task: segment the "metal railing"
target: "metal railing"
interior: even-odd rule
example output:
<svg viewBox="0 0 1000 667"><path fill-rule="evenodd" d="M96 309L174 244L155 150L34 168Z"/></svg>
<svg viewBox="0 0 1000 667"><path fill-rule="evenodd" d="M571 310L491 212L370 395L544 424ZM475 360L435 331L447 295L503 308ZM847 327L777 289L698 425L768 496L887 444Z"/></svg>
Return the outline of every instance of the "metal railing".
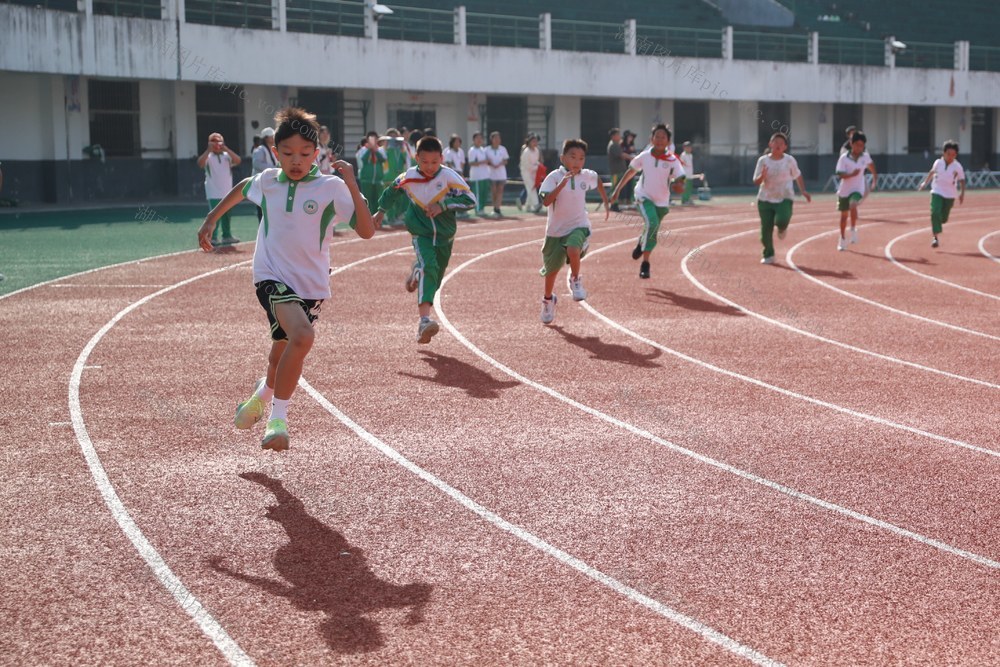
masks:
<svg viewBox="0 0 1000 667"><path fill-rule="evenodd" d="M970 70L985 71L1000 71L1000 47L994 47L970 45L969 52L969 66Z"/></svg>
<svg viewBox="0 0 1000 667"><path fill-rule="evenodd" d="M829 64L885 66L885 45L884 41L859 38L833 37L819 36L819 63Z"/></svg>
<svg viewBox="0 0 1000 667"><path fill-rule="evenodd" d="M454 12L450 10L431 9L393 6L393 14L382 17L378 25L378 35L380 39L387 39L422 42L443 43L454 43L455 39L454 20Z"/></svg>
<svg viewBox="0 0 1000 667"><path fill-rule="evenodd" d="M499 46L539 49L539 21L538 17L507 16L484 13L466 12L467 45Z"/></svg>
<svg viewBox="0 0 1000 667"><path fill-rule="evenodd" d="M335 0L287 0L286 9L287 28L289 31L342 36L364 37L364 3L357 1Z"/></svg>
<svg viewBox="0 0 1000 667"><path fill-rule="evenodd" d="M251 0L247 2L238 2L234 0L187 0L185 4L185 13L187 22L220 26L257 29L273 29L271 0Z"/></svg>
<svg viewBox="0 0 1000 667"><path fill-rule="evenodd" d="M733 30L733 55L734 59L751 60L760 60L794 62L807 62L809 37L805 34L794 34L770 32L754 32Z"/></svg>
<svg viewBox="0 0 1000 667"><path fill-rule="evenodd" d="M895 59L896 66L901 67L930 68L953 69L955 64L955 48L953 44L944 44L907 41L907 47L905 51L896 54Z"/></svg>
<svg viewBox="0 0 1000 667"><path fill-rule="evenodd" d="M683 57L722 58L722 31L713 29L691 28L661 28L642 26L637 26L637 34L636 51L637 55L648 55L656 57L677 56Z"/></svg>
<svg viewBox="0 0 1000 667"><path fill-rule="evenodd" d="M133 0L129 1L109 0L93 0L93 10L94 14L153 19L162 19L162 14L161 0Z"/></svg>
<svg viewBox="0 0 1000 667"><path fill-rule="evenodd" d="M79 8L76 0L4 0L5 3L60 11L77 12Z"/></svg>
<svg viewBox="0 0 1000 667"><path fill-rule="evenodd" d="M551 19L552 48L558 50L580 51L614 53L624 53L624 44L620 36L621 32L621 24L587 21L559 19Z"/></svg>

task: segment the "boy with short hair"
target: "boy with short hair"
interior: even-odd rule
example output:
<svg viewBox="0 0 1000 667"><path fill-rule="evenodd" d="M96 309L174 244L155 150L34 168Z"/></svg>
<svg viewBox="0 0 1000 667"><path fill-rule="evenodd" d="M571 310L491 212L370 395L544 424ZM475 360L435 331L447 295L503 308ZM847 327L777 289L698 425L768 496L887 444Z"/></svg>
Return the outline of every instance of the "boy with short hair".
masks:
<svg viewBox="0 0 1000 667"><path fill-rule="evenodd" d="M232 176L232 168L239 165L242 159L225 144L223 134L216 132L209 134L207 148L197 159L197 165L205 171L205 190L210 210L215 208L233 187ZM231 219L228 212L221 218L221 240L217 228L212 239L212 246L228 245L239 243L239 239L233 236L231 230Z"/></svg>
<svg viewBox="0 0 1000 667"><path fill-rule="evenodd" d="M369 131L356 155L356 161L358 165L358 181L370 211L373 215L377 210L377 204L383 188L384 175L388 159L386 151L378 146L378 140L379 136L377 132Z"/></svg>
<svg viewBox="0 0 1000 667"><path fill-rule="evenodd" d="M541 315L541 321L547 325L554 320L557 298L553 291L557 274L566 263L570 265L568 284L574 300L581 301L586 299L587 293L582 284L580 264L587 251L591 225L587 212L586 195L588 190L597 189L605 206L605 221L609 216L608 200L602 180L595 171L583 168L589 144L581 139L568 139L563 144L560 168L547 175L538 191L543 205L548 208L545 240L542 250L543 266L539 273L545 278Z"/></svg>
<svg viewBox="0 0 1000 667"><path fill-rule="evenodd" d="M753 176L753 184L759 186L757 205L761 223L761 240L763 247L761 263L769 265L774 263L773 231L777 227L779 240L784 238L792 216L794 189L793 183L797 183L802 194L807 202L811 202L811 195L806 191L803 178L794 157L786 153L788 145L788 136L781 132L777 132L772 135L768 145L770 150L758 159Z"/></svg>
<svg viewBox="0 0 1000 667"><path fill-rule="evenodd" d="M837 191L838 201L838 211L840 211L840 238L838 242L838 251L847 250L846 224L849 213L851 232L850 243L855 245L858 241L857 227L858 208L866 193L865 171L870 170L873 176L871 190L875 190L877 185L877 173L872 159L866 151L866 136L859 130L852 134L850 152L841 155L836 166L836 175L840 180Z"/></svg>
<svg viewBox="0 0 1000 667"><path fill-rule="evenodd" d="M948 221L956 196L961 205L964 200L966 179L963 166L958 162L957 157L959 147L957 142L953 140L947 140L943 146L942 157L935 160L930 170L918 186L918 191L923 189L931 181L931 218L933 238L931 246L935 248L939 246L938 236L942 231L942 226Z"/></svg>
<svg viewBox="0 0 1000 667"><path fill-rule="evenodd" d="M382 193L374 220L375 228L381 227L383 218L395 219L401 217L412 236L416 259L405 285L407 292L417 292L419 320L417 334L417 343L427 344L439 329L438 323L430 317L430 311L450 259L456 228L456 213L476 207L476 200L469 187L457 172L443 165L443 148L440 140L433 136L425 136L418 142L416 150L416 166L411 167Z"/></svg>
<svg viewBox="0 0 1000 667"><path fill-rule="evenodd" d="M669 204L672 184L685 178L685 171L679 159L668 149L671 143L671 132L665 124L659 123L651 128L651 147L632 158L628 169L609 199L613 205L623 188L637 174L641 174L635 193L637 208L644 221L643 230L632 253L633 260L643 258L639 274L640 279L648 279L650 275L650 256L657 243L657 236L662 219L669 213Z"/></svg>
<svg viewBox="0 0 1000 667"><path fill-rule="evenodd" d="M287 407L301 374L304 360L314 341L313 325L323 301L330 298L329 271L331 230L339 222L347 222L364 239L374 236L372 219L349 163L338 159L332 166L341 176L321 175L317 164L319 126L314 115L299 108L285 108L276 114L275 149L280 168L271 168L238 183L208 215L198 233L199 245L206 251L213 249L210 240L216 223L244 198L264 208L253 259L253 278L258 300L267 313L272 340L266 376L259 380L251 397L239 404L234 419L237 429L249 429L263 417L265 404L270 403L271 411L262 441L262 448L280 451L288 448Z"/></svg>

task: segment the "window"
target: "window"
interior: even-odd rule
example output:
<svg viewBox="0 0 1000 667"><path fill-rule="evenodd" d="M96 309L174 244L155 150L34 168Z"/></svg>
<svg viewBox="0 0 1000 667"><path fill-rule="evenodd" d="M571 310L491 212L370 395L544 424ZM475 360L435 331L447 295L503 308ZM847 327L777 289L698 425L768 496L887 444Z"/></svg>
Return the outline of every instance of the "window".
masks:
<svg viewBox="0 0 1000 667"><path fill-rule="evenodd" d="M242 101L239 95L242 88L238 86L228 86L224 88L217 85L205 84L196 86L197 145L199 153L204 151L209 135L215 131L222 134L228 147L238 154L242 156L243 126Z"/></svg>
<svg viewBox="0 0 1000 667"><path fill-rule="evenodd" d="M618 99L589 99L585 98L580 101L581 123L581 138L588 143L588 155L607 156L608 131L618 125Z"/></svg>
<svg viewBox="0 0 1000 667"><path fill-rule="evenodd" d="M507 148L510 158L508 165L509 173L513 174L517 173L520 148L527 133L527 97L495 96L487 96L486 113L483 117L483 121L486 125L483 131L485 143L489 144L489 134L494 131L501 132L501 143Z"/></svg>
<svg viewBox="0 0 1000 667"><path fill-rule="evenodd" d="M679 152L682 144L687 140L696 145L707 145L709 141L709 105L705 102L687 102L675 101L674 106L674 115L672 127L674 142Z"/></svg>
<svg viewBox="0 0 1000 667"><path fill-rule="evenodd" d="M162 13L161 0L128 0L124 1L114 0L93 0L93 13L125 17L135 17L161 20Z"/></svg>
<svg viewBox="0 0 1000 667"><path fill-rule="evenodd" d="M998 168L997 163L994 159L994 108L974 107L971 112L972 127L971 136L971 144L966 150L971 157L967 167L976 170L990 168L994 170ZM960 150L966 147L960 146Z"/></svg>
<svg viewBox="0 0 1000 667"><path fill-rule="evenodd" d="M934 121L934 107L918 106L909 106L908 111L908 130L907 153L934 153L933 129Z"/></svg>
<svg viewBox="0 0 1000 667"><path fill-rule="evenodd" d="M390 126L399 129L404 127L410 130L418 130L422 131L427 128L432 128L440 139L441 135L437 132L436 119L436 109L432 107L408 107L404 108L388 109L388 119ZM387 128L377 128L379 132ZM447 145L447 137L445 137L445 145Z"/></svg>
<svg viewBox="0 0 1000 667"><path fill-rule="evenodd" d="M140 156L139 105L138 82L118 81L88 80L90 145L100 145L107 157L136 157Z"/></svg>
<svg viewBox="0 0 1000 667"><path fill-rule="evenodd" d="M339 90L325 89L309 89L299 88L297 102L299 106L316 115L320 126L326 126L330 131L332 145L339 154L343 154L346 143L344 136L344 125L343 121L344 113L343 92Z"/></svg>
<svg viewBox="0 0 1000 667"><path fill-rule="evenodd" d="M863 130L862 117L862 108L860 104L833 104L832 150L834 155L839 154L841 148L846 140L845 128L854 125L858 130Z"/></svg>

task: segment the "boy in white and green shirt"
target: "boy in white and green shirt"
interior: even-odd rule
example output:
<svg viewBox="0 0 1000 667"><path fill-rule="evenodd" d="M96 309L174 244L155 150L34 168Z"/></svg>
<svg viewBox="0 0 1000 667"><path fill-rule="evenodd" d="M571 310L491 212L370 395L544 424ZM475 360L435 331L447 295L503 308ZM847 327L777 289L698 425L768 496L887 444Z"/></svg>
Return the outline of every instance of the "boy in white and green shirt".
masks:
<svg viewBox="0 0 1000 667"><path fill-rule="evenodd" d="M943 231L943 225L947 222L956 197L961 205L964 200L966 178L963 166L957 161L958 145L956 141L950 140L944 143L942 157L935 160L931 169L918 186L918 190L922 190L931 180L931 219L933 236L931 245L935 248L939 246L938 235Z"/></svg>
<svg viewBox="0 0 1000 667"><path fill-rule="evenodd" d="M608 199L601 179L595 171L583 168L588 147L587 143L581 139L570 139L563 143L560 168L548 174L542 183L539 192L541 203L548 208L545 239L542 250L543 266L539 273L545 278L541 315L541 321L547 325L554 320L557 298L553 291L557 274L566 263L570 265L568 284L574 300L586 300L587 293L583 286L580 271L581 261L587 251L591 225L587 212L586 193L597 189L605 206L605 221L608 216Z"/></svg>
<svg viewBox="0 0 1000 667"><path fill-rule="evenodd" d="M791 155L786 154L788 139L785 134L778 132L773 134L768 145L771 151L758 159L753 176L753 184L759 186L757 205L761 223L761 234L760 239L763 246L761 264L773 264L775 252L773 242L773 229L777 226L779 239L784 238L792 216L792 200L794 196L794 183L798 183L799 189L807 202L811 202L811 196L805 189L804 182L796 161Z"/></svg>
<svg viewBox="0 0 1000 667"><path fill-rule="evenodd" d="M849 152L841 154L836 165L836 175L840 180L837 190L838 202L838 211L840 211L840 237L838 243L838 251L847 250L848 241L846 233L847 221L849 215L851 232L850 244L858 243L857 227L858 207L867 193L867 185L865 179L865 170L872 171L872 191L877 187L877 173L872 159L866 151L866 136L861 131L855 131L849 141L851 148Z"/></svg>
<svg viewBox="0 0 1000 667"><path fill-rule="evenodd" d="M416 150L416 166L410 168L382 193L374 220L376 228L381 226L383 218L394 219L401 217L411 235L416 259L405 285L407 291L417 292L419 318L417 342L425 345L439 330L439 324L430 317L430 311L450 259L456 229L456 213L474 208L476 200L464 179L453 170L443 165L443 149L438 137L426 136L418 142Z"/></svg>
<svg viewBox="0 0 1000 667"><path fill-rule="evenodd" d="M239 165L242 161L240 157L226 146L222 134L216 132L209 135L207 148L197 159L197 165L205 171L205 190L210 210L215 208L222 199L229 193L233 186L232 175L232 168ZM240 240L233 236L231 230L231 220L228 212L220 219L221 235L220 240L218 227L212 239L212 246L236 244Z"/></svg>

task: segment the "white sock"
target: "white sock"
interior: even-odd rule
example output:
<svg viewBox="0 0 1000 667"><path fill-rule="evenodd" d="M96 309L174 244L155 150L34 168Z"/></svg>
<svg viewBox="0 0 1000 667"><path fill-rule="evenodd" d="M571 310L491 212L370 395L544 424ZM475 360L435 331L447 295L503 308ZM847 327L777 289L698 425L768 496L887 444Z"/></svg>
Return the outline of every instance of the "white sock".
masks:
<svg viewBox="0 0 1000 667"><path fill-rule="evenodd" d="M273 388L267 385L265 380L265 382L258 390L256 394L263 402L267 403L271 401L273 396Z"/></svg>
<svg viewBox="0 0 1000 667"><path fill-rule="evenodd" d="M287 420L287 410L290 399L277 399L276 397L272 399L270 419L283 419Z"/></svg>

